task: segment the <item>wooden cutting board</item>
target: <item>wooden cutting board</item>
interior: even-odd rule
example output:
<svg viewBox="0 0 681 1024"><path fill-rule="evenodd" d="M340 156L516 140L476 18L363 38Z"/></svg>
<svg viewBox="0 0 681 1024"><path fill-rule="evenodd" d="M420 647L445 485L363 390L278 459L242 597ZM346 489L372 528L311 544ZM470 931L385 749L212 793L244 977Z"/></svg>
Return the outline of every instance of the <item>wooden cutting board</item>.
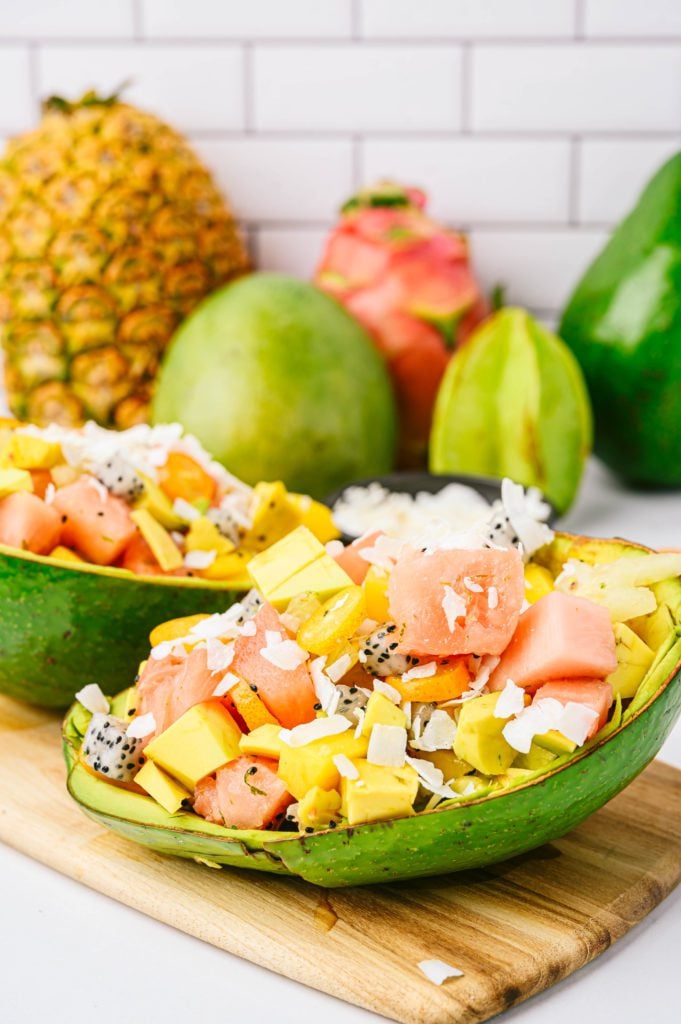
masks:
<svg viewBox="0 0 681 1024"><path fill-rule="evenodd" d="M77 880L170 925L295 980L407 1024L477 1024L555 983L597 956L659 904L681 880L681 771L656 762L628 789L567 837L534 852L485 870L413 882L327 892L298 881L224 868L220 871L152 853L112 835L85 817L65 793L58 718L0 697L0 840ZM416 967L419 960L437 958L462 969L466 974L437 988Z"/></svg>

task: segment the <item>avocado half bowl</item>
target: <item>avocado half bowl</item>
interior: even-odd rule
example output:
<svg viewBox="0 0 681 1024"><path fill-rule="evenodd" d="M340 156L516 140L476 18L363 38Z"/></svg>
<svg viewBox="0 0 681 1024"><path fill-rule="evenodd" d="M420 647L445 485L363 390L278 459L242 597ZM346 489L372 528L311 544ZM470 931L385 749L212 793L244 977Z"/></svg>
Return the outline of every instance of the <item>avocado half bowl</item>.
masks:
<svg viewBox="0 0 681 1024"><path fill-rule="evenodd" d="M0 545L0 693L48 708L63 709L71 703L74 694L84 682L95 682L109 695L129 684L130 668L148 654L149 631L162 620L196 613L224 611L250 584L187 578L136 575L127 570L84 563L78 565Z"/></svg>
<svg viewBox="0 0 681 1024"><path fill-rule="evenodd" d="M85 768L78 757L83 734L82 707L74 704L64 722L63 736L69 792L87 815L117 834L156 851L219 866L239 867L298 877L327 888L398 880L481 867L516 856L564 835L626 787L656 755L681 712L681 580L675 579L658 586L658 603L669 626L647 674L624 714L619 710L597 736L576 753L551 761L551 766L510 789L484 791L405 818L324 830L312 834L237 830L211 824L189 811L169 815L150 797L113 785ZM626 553L637 554L648 549L622 541L601 541L559 534L538 560L550 567L571 557L607 562Z"/></svg>

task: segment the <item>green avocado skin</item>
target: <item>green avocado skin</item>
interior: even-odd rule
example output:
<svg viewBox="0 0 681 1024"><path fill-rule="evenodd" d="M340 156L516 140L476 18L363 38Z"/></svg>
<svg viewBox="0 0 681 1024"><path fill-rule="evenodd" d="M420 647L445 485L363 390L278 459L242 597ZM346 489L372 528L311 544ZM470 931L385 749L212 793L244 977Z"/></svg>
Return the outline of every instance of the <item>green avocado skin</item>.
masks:
<svg viewBox="0 0 681 1024"><path fill-rule="evenodd" d="M289 489L321 497L351 480L384 473L393 466L397 422L392 389L385 364L362 327L339 304L308 283L278 274L256 273L220 289L201 304L181 326L169 347L153 402L154 422L179 422L232 472L252 485L261 480L283 480Z"/></svg>
<svg viewBox="0 0 681 1024"><path fill-rule="evenodd" d="M587 270L566 306L558 333L572 349L585 374L595 414L595 451L624 481L641 486L676 486L681 484L681 260L681 152L670 159L651 180L630 215L617 228L604 249Z"/></svg>
<svg viewBox="0 0 681 1024"><path fill-rule="evenodd" d="M133 577L115 577L95 572L85 572L0 553L0 693L48 708L65 708L73 701L74 693L87 683L97 683L105 693L112 694L130 684L140 661L148 655L150 630L164 620L196 613L224 611L239 596L232 590L206 589L176 581L169 585Z"/></svg>
<svg viewBox="0 0 681 1024"><path fill-rule="evenodd" d="M88 771L77 761L81 735L76 726L79 709L75 704L65 721L63 733L69 792L88 816L125 838L162 853L223 865L297 876L322 887L332 888L391 881L485 867L534 849L567 833L628 785L656 755L681 713L681 583L676 582L666 600L676 628L618 727L596 738L573 759L569 755L553 762L549 772L517 788L410 817L305 835L226 829L183 812L170 816L151 798L114 786ZM641 549L623 542L586 540L592 553L601 547L604 561L624 552L639 553ZM576 553L571 546L584 538L557 537L551 549L561 560Z"/></svg>

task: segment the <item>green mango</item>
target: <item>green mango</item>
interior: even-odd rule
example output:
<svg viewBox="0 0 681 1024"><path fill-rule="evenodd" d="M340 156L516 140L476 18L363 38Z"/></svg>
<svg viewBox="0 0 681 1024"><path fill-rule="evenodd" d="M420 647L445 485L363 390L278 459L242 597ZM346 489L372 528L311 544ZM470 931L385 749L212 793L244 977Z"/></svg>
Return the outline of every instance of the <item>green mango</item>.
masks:
<svg viewBox="0 0 681 1024"><path fill-rule="evenodd" d="M591 413L586 388L577 362L560 340L521 309L505 308L488 318L454 354L445 373L436 401L430 445L430 468L433 473L471 473L501 478L507 476L524 485L539 487L560 513L567 510L575 498L591 443Z"/></svg>
<svg viewBox="0 0 681 1024"><path fill-rule="evenodd" d="M582 277L564 310L559 333L572 349L584 371L594 409L596 453L626 481L640 485L681 485L681 228L681 152L670 159L650 181L635 206Z"/></svg>
<svg viewBox="0 0 681 1024"><path fill-rule="evenodd" d="M245 482L283 480L290 490L321 497L352 480L384 473L392 467L396 440L396 417L392 389L386 366L363 328L335 301L310 284L279 274L253 273L213 293L180 326L167 353L153 401L154 422L179 422L228 468Z"/></svg>
<svg viewBox="0 0 681 1024"><path fill-rule="evenodd" d="M517 779L506 791L487 786L470 795L405 818L303 834L227 829L184 811L171 815L148 797L118 787L84 769L78 756L83 731L75 705L65 719L63 738L69 792L89 817L116 833L153 850L219 866L240 867L298 877L327 888L388 881L481 867L515 856L562 836L622 790L656 755L681 712L681 580L666 584L677 591L677 600L668 600L667 606L674 609L674 623L649 672L623 715L619 701L610 722L585 746ZM572 556L579 550L588 561L598 560L601 544L605 561L628 552L635 554L647 550L621 541L595 541L561 535L545 550L546 562Z"/></svg>
<svg viewBox="0 0 681 1024"><path fill-rule="evenodd" d="M195 578L137 576L121 569L90 564L57 564L54 560L0 545L0 693L44 707L65 708L71 703L75 692L88 682L96 682L105 693L114 693L130 683L131 670L149 653L149 631L161 621L192 614L222 612L238 598L240 592L224 581L211 581Z"/></svg>

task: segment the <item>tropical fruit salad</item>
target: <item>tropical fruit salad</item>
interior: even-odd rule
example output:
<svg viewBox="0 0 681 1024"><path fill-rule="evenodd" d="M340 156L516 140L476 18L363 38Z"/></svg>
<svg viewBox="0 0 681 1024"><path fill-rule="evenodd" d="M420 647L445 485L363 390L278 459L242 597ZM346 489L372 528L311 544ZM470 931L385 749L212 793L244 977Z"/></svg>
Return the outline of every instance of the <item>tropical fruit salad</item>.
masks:
<svg viewBox="0 0 681 1024"><path fill-rule="evenodd" d="M594 542L609 561L591 565L588 545L569 559L571 539L558 537L540 520L536 500L528 500L521 487L504 480L502 508L469 531L408 542L374 532L345 548L334 542L324 545L303 525L251 559L248 570L254 589L224 613L168 621L152 631L150 656L140 667L135 685L109 702L93 683L80 690L73 723L82 739L80 763L112 783L146 793L171 814L189 809L207 821L233 828L309 831L395 818L513 787L550 770L619 726L624 709L635 697L671 627L663 590L681 571L681 554L651 554L609 542Z"/></svg>
<svg viewBox="0 0 681 1024"><path fill-rule="evenodd" d="M0 424L0 544L72 564L85 563L117 567L141 575L191 576L249 584L244 571L251 557L300 525L305 525L324 543L338 536L328 508L303 495L288 493L282 482L260 483L251 489L213 460L197 441L177 424L155 426L139 425L122 432L107 431L91 422L76 430L52 424L45 428L6 421Z"/></svg>

